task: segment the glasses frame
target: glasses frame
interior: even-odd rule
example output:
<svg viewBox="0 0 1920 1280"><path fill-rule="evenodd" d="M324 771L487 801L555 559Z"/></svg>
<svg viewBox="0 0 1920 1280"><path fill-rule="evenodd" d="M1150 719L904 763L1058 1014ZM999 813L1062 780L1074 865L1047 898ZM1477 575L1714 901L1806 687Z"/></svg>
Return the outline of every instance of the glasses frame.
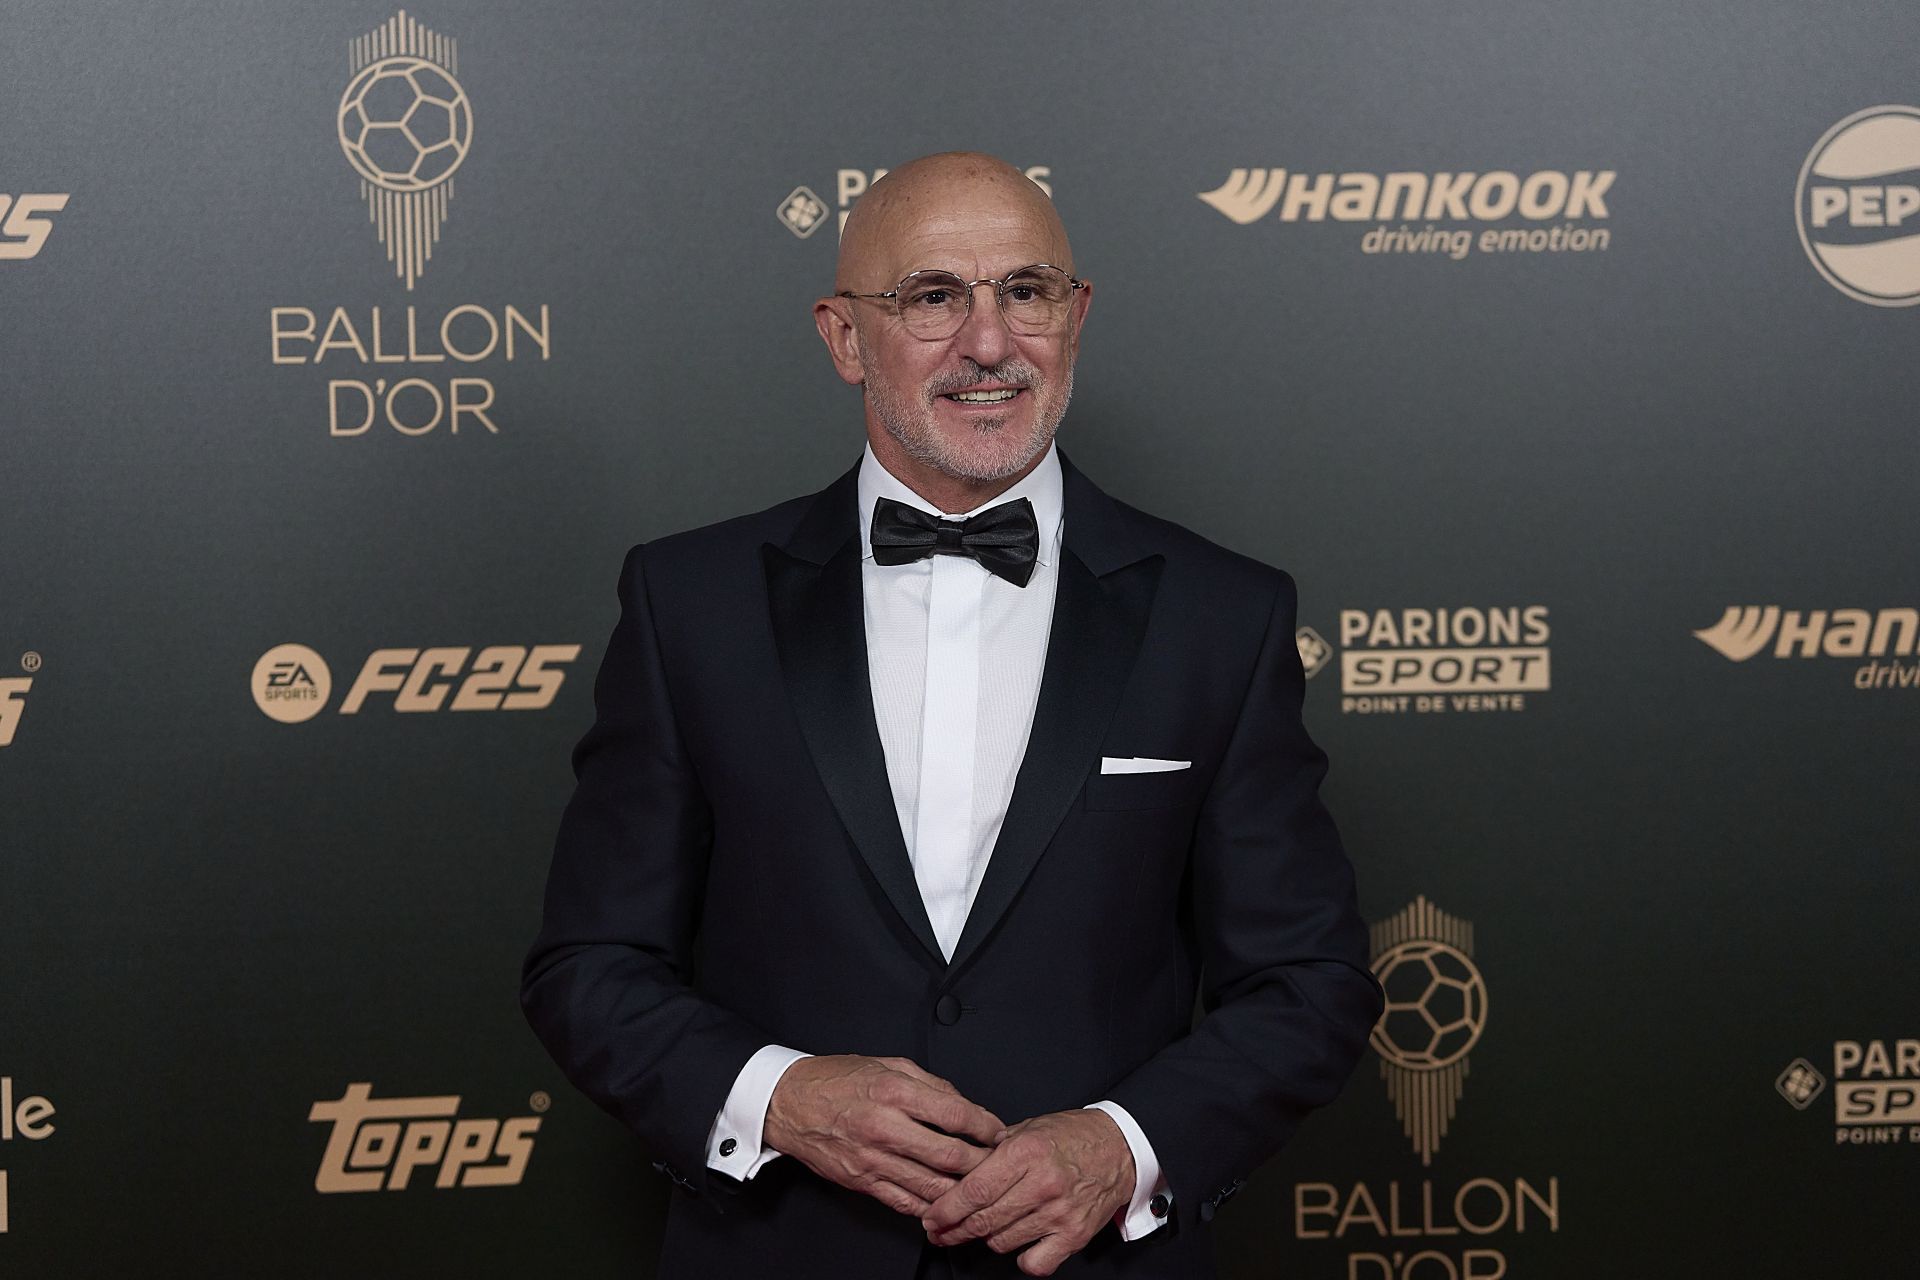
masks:
<svg viewBox="0 0 1920 1280"><path fill-rule="evenodd" d="M921 269L908 273L891 290L880 292L837 291L834 296L855 299L888 299L896 302L895 315L906 328L904 316L897 305L899 296L916 278L924 275L939 274L961 282L965 305L962 319L951 333L935 338L927 338L907 331L919 341L947 341L962 330L970 320L974 291L980 283L994 285L996 307L1003 321L1013 330L1004 305L1004 292L1017 275L1041 267L1060 272L1069 281L1069 308L1072 294L1088 287L1088 283L1054 264L1037 262L1012 270L1007 278L999 279L988 277L963 282L957 272L936 268Z"/></svg>

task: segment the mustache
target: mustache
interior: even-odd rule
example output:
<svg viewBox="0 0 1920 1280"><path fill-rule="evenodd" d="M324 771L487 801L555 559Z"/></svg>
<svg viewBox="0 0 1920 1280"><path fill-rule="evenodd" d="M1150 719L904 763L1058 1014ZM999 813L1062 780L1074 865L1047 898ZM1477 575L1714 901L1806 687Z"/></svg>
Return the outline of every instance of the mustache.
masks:
<svg viewBox="0 0 1920 1280"><path fill-rule="evenodd" d="M1032 364L1018 357L1011 357L988 369L968 360L969 370L942 375L927 384L928 393L935 397L965 391L986 382L1017 383L1032 388L1040 387L1044 381L1039 372Z"/></svg>

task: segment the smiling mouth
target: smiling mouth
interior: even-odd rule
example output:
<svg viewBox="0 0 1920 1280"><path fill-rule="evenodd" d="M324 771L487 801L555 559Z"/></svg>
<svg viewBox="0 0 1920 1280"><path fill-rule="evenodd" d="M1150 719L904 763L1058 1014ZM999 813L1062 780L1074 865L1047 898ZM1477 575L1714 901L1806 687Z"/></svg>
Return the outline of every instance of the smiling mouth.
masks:
<svg viewBox="0 0 1920 1280"><path fill-rule="evenodd" d="M1003 404L1017 397L1026 388L1002 388L991 390L972 390L946 394L940 397L956 403L985 405Z"/></svg>

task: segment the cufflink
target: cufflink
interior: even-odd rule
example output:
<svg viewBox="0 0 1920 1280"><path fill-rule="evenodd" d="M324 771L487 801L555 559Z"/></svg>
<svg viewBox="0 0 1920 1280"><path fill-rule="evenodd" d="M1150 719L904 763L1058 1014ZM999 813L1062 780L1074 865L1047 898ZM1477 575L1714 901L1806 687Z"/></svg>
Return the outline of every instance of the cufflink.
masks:
<svg viewBox="0 0 1920 1280"><path fill-rule="evenodd" d="M722 1157L728 1157L732 1155L737 1148L737 1140L731 1137L722 1140L718 1147L719 1153Z"/></svg>
<svg viewBox="0 0 1920 1280"><path fill-rule="evenodd" d="M1156 1194L1151 1199L1148 1206L1152 1215L1157 1218L1166 1218L1169 1208L1168 1197L1163 1194Z"/></svg>

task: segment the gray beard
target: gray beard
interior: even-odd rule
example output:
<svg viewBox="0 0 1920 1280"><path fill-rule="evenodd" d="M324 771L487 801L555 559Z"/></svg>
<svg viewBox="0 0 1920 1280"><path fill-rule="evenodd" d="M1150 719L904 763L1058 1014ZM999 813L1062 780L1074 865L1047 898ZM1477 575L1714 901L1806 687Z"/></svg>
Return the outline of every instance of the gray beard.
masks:
<svg viewBox="0 0 1920 1280"><path fill-rule="evenodd" d="M975 482L991 482L1019 474L1044 452L1054 438L1074 390L1072 364L1067 367L1057 403L1043 405L1035 419L1032 433L994 461L958 454L933 427L931 403L915 403L876 377L862 353L862 366L867 378L863 389L884 430L911 460L946 475ZM1025 360L1009 359L989 370L973 366L980 371L964 380L950 379L931 388L932 397L962 390L979 382L993 380L1024 382L1037 399L1048 389L1039 382L1036 371ZM997 436L1005 430L1006 418L982 414L975 429L977 436Z"/></svg>

